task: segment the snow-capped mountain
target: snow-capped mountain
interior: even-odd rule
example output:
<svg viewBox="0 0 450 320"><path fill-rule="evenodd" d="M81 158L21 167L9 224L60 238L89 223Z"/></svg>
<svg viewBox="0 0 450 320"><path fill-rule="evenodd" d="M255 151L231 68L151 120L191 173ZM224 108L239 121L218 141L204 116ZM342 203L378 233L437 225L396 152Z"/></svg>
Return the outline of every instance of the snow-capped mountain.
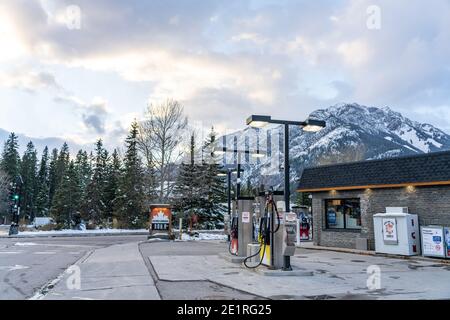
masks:
<svg viewBox="0 0 450 320"><path fill-rule="evenodd" d="M450 136L432 125L420 123L407 118L387 107L383 108L368 107L356 104L340 104L325 109L315 110L309 117L326 121L327 127L316 133L305 132L297 127L290 127L290 146L291 182L296 183L304 167L326 164L392 157L411 154L450 150ZM247 128L222 138L228 150L234 150L236 146L254 152L258 150L267 152L267 157L254 161L249 155L243 156L242 161L245 165L244 179L251 185L265 184L277 187L282 183L283 145L283 128L279 126L267 130L251 128ZM226 163L234 163L233 155L227 155Z"/></svg>

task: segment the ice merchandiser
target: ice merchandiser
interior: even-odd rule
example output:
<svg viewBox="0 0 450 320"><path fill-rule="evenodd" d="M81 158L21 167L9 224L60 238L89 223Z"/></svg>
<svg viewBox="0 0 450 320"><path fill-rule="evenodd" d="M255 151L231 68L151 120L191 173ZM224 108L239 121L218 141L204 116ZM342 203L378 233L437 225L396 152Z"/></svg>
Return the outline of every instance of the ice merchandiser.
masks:
<svg viewBox="0 0 450 320"><path fill-rule="evenodd" d="M386 209L386 213L378 213L373 216L374 223L375 251L378 253L383 253L410 256L420 254L420 238L418 218L417 214L409 214L407 208L388 207Z"/></svg>

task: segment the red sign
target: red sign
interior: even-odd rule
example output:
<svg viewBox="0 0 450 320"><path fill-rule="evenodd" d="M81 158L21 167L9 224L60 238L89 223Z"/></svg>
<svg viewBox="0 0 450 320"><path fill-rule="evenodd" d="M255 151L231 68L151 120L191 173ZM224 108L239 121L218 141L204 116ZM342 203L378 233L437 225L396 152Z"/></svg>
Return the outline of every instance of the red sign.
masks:
<svg viewBox="0 0 450 320"><path fill-rule="evenodd" d="M168 207L152 207L150 212L151 228L153 230L170 230L171 219L172 217L171 209Z"/></svg>

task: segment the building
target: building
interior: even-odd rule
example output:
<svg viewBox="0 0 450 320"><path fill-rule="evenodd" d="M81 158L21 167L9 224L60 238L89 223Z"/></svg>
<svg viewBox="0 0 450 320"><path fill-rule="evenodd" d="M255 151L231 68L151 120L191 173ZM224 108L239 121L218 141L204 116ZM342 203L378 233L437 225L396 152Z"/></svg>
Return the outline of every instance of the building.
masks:
<svg viewBox="0 0 450 320"><path fill-rule="evenodd" d="M321 166L305 169L300 179L298 191L312 193L313 231L315 244L323 246L374 250L373 214L385 212L385 207L408 207L410 213L418 214L420 225L435 225L450 226L450 152L439 152L412 156Z"/></svg>

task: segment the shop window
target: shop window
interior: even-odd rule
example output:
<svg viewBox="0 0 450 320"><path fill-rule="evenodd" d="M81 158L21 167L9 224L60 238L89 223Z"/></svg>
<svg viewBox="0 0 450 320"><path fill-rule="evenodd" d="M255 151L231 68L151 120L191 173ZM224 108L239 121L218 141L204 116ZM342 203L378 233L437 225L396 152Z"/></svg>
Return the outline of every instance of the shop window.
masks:
<svg viewBox="0 0 450 320"><path fill-rule="evenodd" d="M356 230L361 229L361 218L360 203L359 199L329 199L325 201L325 213L326 227L329 229L354 229Z"/></svg>

